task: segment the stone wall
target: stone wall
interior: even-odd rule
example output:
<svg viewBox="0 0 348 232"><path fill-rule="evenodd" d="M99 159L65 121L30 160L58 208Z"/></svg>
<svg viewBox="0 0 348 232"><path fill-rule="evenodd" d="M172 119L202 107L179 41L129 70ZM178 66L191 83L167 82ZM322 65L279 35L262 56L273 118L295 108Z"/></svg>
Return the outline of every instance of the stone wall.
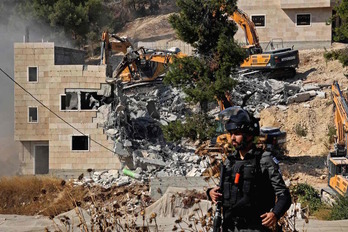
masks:
<svg viewBox="0 0 348 232"><path fill-rule="evenodd" d="M113 149L113 141L108 141L107 136L103 132L103 128L98 128L96 123L92 119L97 117L98 110L72 111L60 111L60 95L65 93L65 89L92 89L99 90L102 83L105 83L105 66L63 65L55 65L55 48L53 43L17 43L14 45L15 61L14 65L15 71L15 80L39 100L66 121L82 132L111 150ZM22 146L19 153L19 157L22 157L22 174L33 174L34 172L32 164L34 155L32 150L28 144L41 141L47 141L49 144L49 168L56 172L60 170L84 170L90 168L99 170L102 169L120 169L120 163L117 157L112 152L89 140L89 151L72 151L71 146L71 136L81 134L72 128L41 105L15 84L15 140L21 142ZM38 81L33 83L28 82L27 78L28 66L34 66L38 68ZM28 106L33 106L38 108L38 123L28 123Z"/></svg>
<svg viewBox="0 0 348 232"><path fill-rule="evenodd" d="M337 1L333 0L305 0L307 1L299 0L281 0L280 2L282 10L283 9L290 9L309 8L313 8L332 7L335 3Z"/></svg>
<svg viewBox="0 0 348 232"><path fill-rule="evenodd" d="M331 45L331 40L332 34L331 25L327 25L327 20L332 16L332 8L323 6L314 8L310 7L306 8L288 9L281 8L281 0L264 0L260 5L260 1L248 0L243 1L238 1L238 7L247 13L250 17L253 15L265 15L266 19L265 27L256 27L260 42L263 44L267 44L271 39L282 38L285 43L295 45L295 48L308 48L305 46L310 45L311 47L327 47ZM311 25L305 26L296 26L296 15L302 13L311 14ZM239 28L235 38L242 43L245 43L245 36L243 31ZM306 45L302 43L306 41Z"/></svg>
<svg viewBox="0 0 348 232"><path fill-rule="evenodd" d="M84 64L85 52L83 51L67 48L61 47L55 47L54 52L55 61L55 65L67 65Z"/></svg>

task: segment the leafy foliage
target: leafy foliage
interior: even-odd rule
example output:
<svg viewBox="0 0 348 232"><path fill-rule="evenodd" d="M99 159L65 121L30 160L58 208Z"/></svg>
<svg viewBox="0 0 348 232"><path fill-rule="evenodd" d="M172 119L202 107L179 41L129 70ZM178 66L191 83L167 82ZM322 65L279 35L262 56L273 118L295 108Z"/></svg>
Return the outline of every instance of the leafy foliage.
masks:
<svg viewBox="0 0 348 232"><path fill-rule="evenodd" d="M124 0L120 1L106 0L29 0L25 1L21 0L4 0L0 2L0 25L9 25L16 27L19 22L25 22L25 26L33 28L45 28L44 37L56 41L67 37L72 39L76 45L83 46L87 44L92 44L99 41L102 31L107 30L112 33L122 28L126 22L133 20L138 17L154 14L160 11L162 5L167 6L170 12L173 8L169 6L174 4L169 1L151 0Z"/></svg>
<svg viewBox="0 0 348 232"><path fill-rule="evenodd" d="M307 128L303 126L300 124L296 124L294 130L295 128L295 132L298 136L305 137L308 133L308 132Z"/></svg>
<svg viewBox="0 0 348 232"><path fill-rule="evenodd" d="M307 184L300 183L292 188L292 193L296 196L298 197L299 201L300 202L304 205L308 206L311 213L321 208L323 205L321 201L319 192L311 186Z"/></svg>
<svg viewBox="0 0 348 232"><path fill-rule="evenodd" d="M327 136L329 137L328 139L329 143L333 143L334 141L334 139L336 135L336 129L334 125L328 125L328 132Z"/></svg>
<svg viewBox="0 0 348 232"><path fill-rule="evenodd" d="M166 126L162 126L163 133L166 140L171 142L175 142L179 141L183 138L189 138L193 140L199 139L204 140L210 138L214 135L215 131L215 126L211 119L207 115L203 114L198 114L186 117L186 122L179 120L170 123Z"/></svg>
<svg viewBox="0 0 348 232"><path fill-rule="evenodd" d="M159 6L160 0L127 0L125 1L124 2L125 6L127 6L136 16L141 17L148 15L153 14L159 11Z"/></svg>
<svg viewBox="0 0 348 232"><path fill-rule="evenodd" d="M345 48L345 49L329 51L327 51L324 53L324 57L326 61L333 60L339 60L343 67L344 67L348 66L348 48Z"/></svg>
<svg viewBox="0 0 348 232"><path fill-rule="evenodd" d="M339 198L337 202L332 209L330 217L331 220L341 220L348 219L348 198L347 196L345 197L339 197Z"/></svg>
<svg viewBox="0 0 348 232"><path fill-rule="evenodd" d="M64 28L65 33L70 35L77 43L81 45L86 43L87 35L89 31L97 31L100 35L101 28L99 27L104 25L97 26L102 21L98 20L104 17L107 18L108 14L107 9L103 9L101 0L60 0L56 1L48 0L32 0L33 2L32 7L34 11L34 15L40 20L48 24L52 27L60 27Z"/></svg>
<svg viewBox="0 0 348 232"><path fill-rule="evenodd" d="M348 0L342 0L338 2L337 6L333 7L336 12L337 13L333 16L332 21L335 21L338 17L341 24L342 25L340 25L334 29L334 40L336 41L340 41L347 42L348 40Z"/></svg>
<svg viewBox="0 0 348 232"><path fill-rule="evenodd" d="M188 100L195 102L200 102L202 107L206 102L213 101L215 95L219 100L224 96L226 92L231 90L236 83L231 77L232 70L240 65L245 55L243 51L234 40L233 37L237 30L236 24L232 21L228 19L228 15L231 15L236 8L236 1L230 1L222 8L221 1L211 0L203 1L191 0L178 0L177 3L180 9L180 12L171 16L169 20L180 39L190 44L195 48L198 55L194 57L190 57L183 59L178 59L172 64L169 72L165 78L165 82L181 87L188 96Z"/></svg>

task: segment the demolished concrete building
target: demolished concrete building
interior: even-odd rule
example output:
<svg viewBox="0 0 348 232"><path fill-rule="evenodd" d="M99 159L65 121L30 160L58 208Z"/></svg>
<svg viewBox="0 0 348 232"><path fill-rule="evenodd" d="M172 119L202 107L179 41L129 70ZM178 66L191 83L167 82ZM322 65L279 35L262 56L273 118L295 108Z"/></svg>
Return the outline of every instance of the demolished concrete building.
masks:
<svg viewBox="0 0 348 232"><path fill-rule="evenodd" d="M23 88L27 90L42 103L66 121L63 121L50 112L46 108L23 91L19 86L15 85L15 140L20 143L19 153L22 174L53 174L66 176L79 174L89 168L97 169L120 169L120 162L117 156L113 155L112 149L114 145L104 133L104 127L97 124L99 111L97 110L111 93L110 87L105 87L105 66L84 65L84 52L72 49L55 47L53 43L15 43L14 48L15 59L14 66L15 79ZM111 150L109 150L91 141L92 138ZM85 134L83 135L66 123L69 123Z"/></svg>
<svg viewBox="0 0 348 232"><path fill-rule="evenodd" d="M185 140L178 144L166 143L160 127L178 119L185 121L185 115L197 110L194 106L188 107L184 101L185 95L182 91L159 82L143 83L132 88L116 84L106 84L106 65L84 65L84 53L77 50L55 47L53 43L15 43L15 78L18 83L36 97L44 106L35 100L18 86L15 86L15 140L20 143L19 156L22 164L21 174L51 174L65 178L75 177L90 170L96 171L117 170L127 167L135 171L141 178L179 176L201 176L210 164L209 157L195 155L195 146L184 144ZM269 79L261 75L243 76L233 77L240 83L231 93L231 97L236 105L240 105L245 95L256 92L248 102L248 109L257 112L272 105L284 105L308 100L316 96L323 95L322 88L314 83L305 86L301 80L291 81ZM104 186L109 186L119 178L119 174L112 173L100 179L104 172L97 172L93 181L99 182ZM214 118L220 111L217 105L209 111ZM120 182L125 183L130 180L121 178ZM52 114L45 106L54 112Z"/></svg>
<svg viewBox="0 0 348 232"><path fill-rule="evenodd" d="M65 178L75 177L90 170L97 171L114 169L119 170L125 166L135 170L138 166L138 173L146 172L146 176L184 176L194 168L205 167L205 164L200 164L201 159L197 156L194 163L185 164L183 157L194 155L194 148L188 149L165 143L160 126L184 117L183 94L178 90L161 84L139 89L135 88L123 91L122 86L106 84L106 66L84 65L84 54L76 50L55 47L53 43L15 43L15 80L41 102L37 101L18 86L15 86L15 140L20 143L19 155L21 162L21 174L51 174ZM163 171L157 173L158 168ZM198 170L197 175L202 174Z"/></svg>

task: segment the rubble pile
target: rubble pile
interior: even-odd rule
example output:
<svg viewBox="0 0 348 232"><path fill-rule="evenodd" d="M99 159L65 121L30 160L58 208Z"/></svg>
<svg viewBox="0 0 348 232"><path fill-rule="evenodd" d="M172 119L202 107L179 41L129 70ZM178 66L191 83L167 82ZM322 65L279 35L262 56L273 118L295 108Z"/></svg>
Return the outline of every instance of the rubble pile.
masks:
<svg viewBox="0 0 348 232"><path fill-rule="evenodd" d="M161 81L156 80L152 82L134 84L130 86L114 83L112 89L113 104L105 104L98 108L99 112L97 117L98 125L104 127L105 133L114 144L114 151L119 157L123 166L133 170L142 180L152 177L183 176L201 176L210 165L208 157L195 154L196 147L187 144L184 140L179 144L166 143L162 133L161 126L177 120L185 120L185 115L197 110L188 107L184 100L185 94L179 89L164 85ZM286 105L310 100L316 96L325 98L325 93L322 89L328 86L311 83L305 83L301 80L280 80L270 79L257 73L251 76L241 75L235 78L239 83L231 92L231 98L235 105L242 105L246 96L251 95L246 108L257 113L273 104L286 109ZM92 178L93 182L107 187L113 184L122 185L131 182L131 178L121 173L112 173L95 173ZM220 111L216 103L210 106L210 114L216 116Z"/></svg>
<svg viewBox="0 0 348 232"><path fill-rule="evenodd" d="M107 105L105 104L98 108L99 111L96 119L99 126L103 126L106 134L110 140L114 142L114 151L119 157L124 167L128 168L135 172L141 180L153 177L180 176L200 176L208 166L204 157L202 158L194 153L196 148L187 144L185 140L180 144L174 144L166 143L162 133L161 126L177 120L184 120L186 114L190 113L190 110L186 105L184 100L185 94L177 89L157 82L145 83L132 85L132 87L115 84L113 93L114 99L114 103ZM122 185L129 183L131 179L122 173L95 172L90 179L84 180L87 182L91 181L96 184L108 187L113 184Z"/></svg>
<svg viewBox="0 0 348 232"><path fill-rule="evenodd" d="M328 87L328 85L321 85L314 83L303 82L302 80L282 80L270 79L265 76L257 73L251 76L241 75L233 79L238 80L238 84L231 93L231 99L235 105L242 105L244 99L246 95L253 94L247 102L247 109L259 113L263 109L267 108L274 105L284 106L295 103L305 102L317 96L323 98L327 97L323 89Z"/></svg>

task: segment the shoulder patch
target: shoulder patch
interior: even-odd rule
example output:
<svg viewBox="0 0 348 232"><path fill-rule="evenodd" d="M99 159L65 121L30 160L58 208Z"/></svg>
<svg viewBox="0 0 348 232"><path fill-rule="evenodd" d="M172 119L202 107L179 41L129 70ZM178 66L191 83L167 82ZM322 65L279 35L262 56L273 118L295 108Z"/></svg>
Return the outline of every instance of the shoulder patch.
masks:
<svg viewBox="0 0 348 232"><path fill-rule="evenodd" d="M272 157L273 160L278 166L279 162L276 157Z"/></svg>

